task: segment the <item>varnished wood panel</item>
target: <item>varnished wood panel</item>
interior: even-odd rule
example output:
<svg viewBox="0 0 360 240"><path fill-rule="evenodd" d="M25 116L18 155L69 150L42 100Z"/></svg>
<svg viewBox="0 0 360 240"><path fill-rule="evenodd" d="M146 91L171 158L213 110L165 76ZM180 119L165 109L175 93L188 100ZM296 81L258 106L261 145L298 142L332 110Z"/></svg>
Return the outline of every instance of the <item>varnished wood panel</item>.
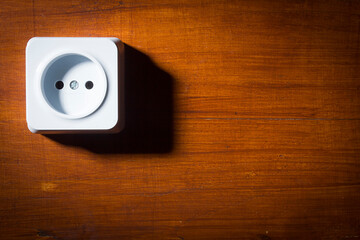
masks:
<svg viewBox="0 0 360 240"><path fill-rule="evenodd" d="M131 1L62 1L42 0L25 1L4 0L0 5L0 239L325 239L360 239L360 86L359 55L360 3L356 1ZM39 135L30 133L26 127L25 110L25 47L28 40L35 36L119 37L126 45L126 129L119 135Z"/></svg>

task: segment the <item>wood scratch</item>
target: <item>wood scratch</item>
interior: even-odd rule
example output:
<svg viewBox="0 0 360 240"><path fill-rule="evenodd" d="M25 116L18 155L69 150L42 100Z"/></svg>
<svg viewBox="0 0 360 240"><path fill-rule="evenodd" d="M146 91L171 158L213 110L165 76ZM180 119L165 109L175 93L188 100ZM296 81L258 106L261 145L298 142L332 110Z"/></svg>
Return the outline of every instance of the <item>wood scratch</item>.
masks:
<svg viewBox="0 0 360 240"><path fill-rule="evenodd" d="M52 239L59 240L61 239L57 237L50 233L50 232L38 229L37 232L37 236L40 237L41 240L46 239Z"/></svg>

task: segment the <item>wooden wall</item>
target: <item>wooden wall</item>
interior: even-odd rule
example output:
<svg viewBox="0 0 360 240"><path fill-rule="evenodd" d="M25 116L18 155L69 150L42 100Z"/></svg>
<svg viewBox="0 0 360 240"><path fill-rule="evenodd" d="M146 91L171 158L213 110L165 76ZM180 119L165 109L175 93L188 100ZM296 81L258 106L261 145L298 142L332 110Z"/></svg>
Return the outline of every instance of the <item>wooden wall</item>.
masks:
<svg viewBox="0 0 360 240"><path fill-rule="evenodd" d="M360 233L360 15L360 1L192 1L188 0L130 1L6 0L0 2L0 239L244 239L360 239ZM126 129L121 134L80 136L68 135L47 136L30 133L26 125L25 98L25 45L33 36L66 37L116 37L126 43Z"/></svg>

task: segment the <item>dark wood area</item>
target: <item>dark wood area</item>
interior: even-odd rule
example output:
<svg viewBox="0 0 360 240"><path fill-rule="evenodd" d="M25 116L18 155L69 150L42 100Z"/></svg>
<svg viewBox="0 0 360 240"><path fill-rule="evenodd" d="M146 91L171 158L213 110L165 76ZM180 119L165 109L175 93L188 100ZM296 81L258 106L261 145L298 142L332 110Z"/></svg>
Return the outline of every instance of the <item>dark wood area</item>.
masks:
<svg viewBox="0 0 360 240"><path fill-rule="evenodd" d="M190 1L186 0L130 1L5 0L0 2L0 239L56 239L260 239L360 239L360 1ZM56 136L33 134L26 127L25 94L25 49L27 41L33 36L66 37L116 37L126 43L126 129L118 135Z"/></svg>

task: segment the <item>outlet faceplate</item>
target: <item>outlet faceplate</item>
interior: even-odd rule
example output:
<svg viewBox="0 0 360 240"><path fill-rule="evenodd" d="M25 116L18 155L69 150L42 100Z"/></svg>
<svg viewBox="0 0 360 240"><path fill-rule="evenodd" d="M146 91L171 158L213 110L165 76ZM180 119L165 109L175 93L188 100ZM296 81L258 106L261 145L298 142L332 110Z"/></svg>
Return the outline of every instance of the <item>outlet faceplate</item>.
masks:
<svg viewBox="0 0 360 240"><path fill-rule="evenodd" d="M95 132L119 132L124 126L123 95L123 45L118 38L52 38L36 37L29 40L26 49L26 107L28 128L33 133L71 133L76 132L80 133Z"/></svg>

